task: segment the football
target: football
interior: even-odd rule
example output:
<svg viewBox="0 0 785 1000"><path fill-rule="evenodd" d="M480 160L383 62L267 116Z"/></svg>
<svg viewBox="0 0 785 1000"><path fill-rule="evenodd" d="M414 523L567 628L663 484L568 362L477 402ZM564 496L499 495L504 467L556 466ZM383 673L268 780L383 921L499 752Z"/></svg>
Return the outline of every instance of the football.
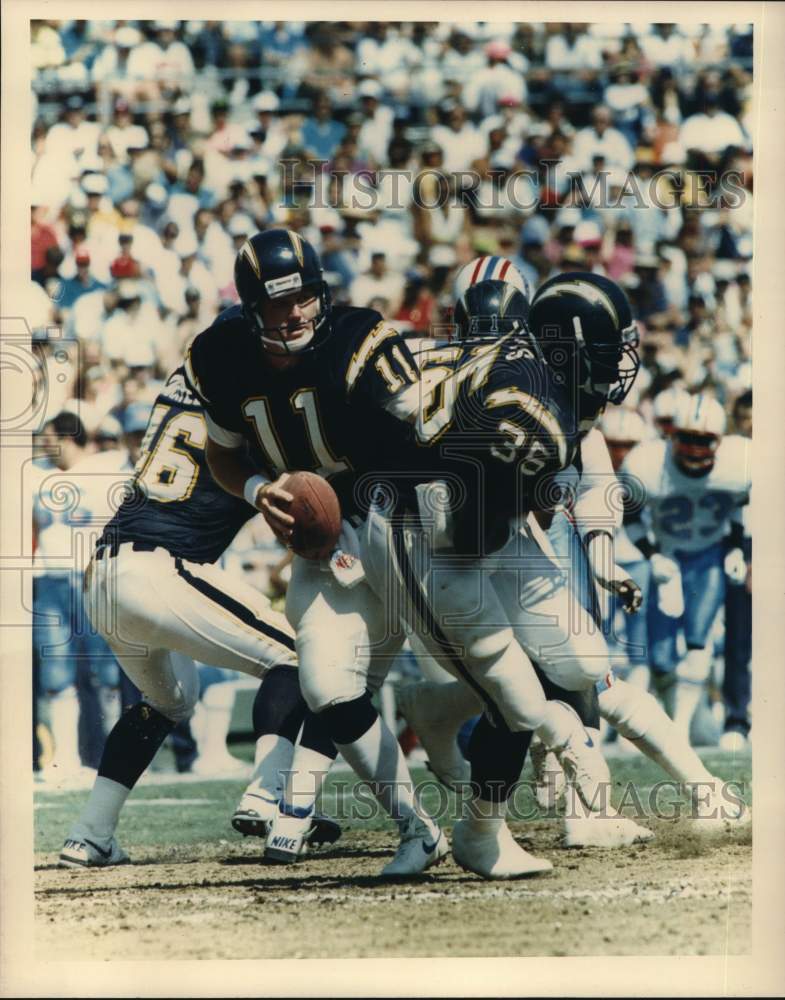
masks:
<svg viewBox="0 0 785 1000"><path fill-rule="evenodd" d="M334 490L326 480L312 472L297 472L290 475L283 488L292 495L293 499L288 509L295 521L291 545L294 552L306 559L321 559L329 556L337 543L341 528L341 512L338 498Z"/></svg>

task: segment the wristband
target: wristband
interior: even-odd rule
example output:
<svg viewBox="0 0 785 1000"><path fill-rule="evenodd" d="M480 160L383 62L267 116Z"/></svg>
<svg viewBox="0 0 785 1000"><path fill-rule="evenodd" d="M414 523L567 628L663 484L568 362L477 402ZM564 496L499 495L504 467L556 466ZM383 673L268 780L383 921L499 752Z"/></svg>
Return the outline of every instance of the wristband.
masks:
<svg viewBox="0 0 785 1000"><path fill-rule="evenodd" d="M243 492L243 495L247 503L257 509L255 500L260 487L267 484L268 480L263 476L258 474L252 476L246 481Z"/></svg>

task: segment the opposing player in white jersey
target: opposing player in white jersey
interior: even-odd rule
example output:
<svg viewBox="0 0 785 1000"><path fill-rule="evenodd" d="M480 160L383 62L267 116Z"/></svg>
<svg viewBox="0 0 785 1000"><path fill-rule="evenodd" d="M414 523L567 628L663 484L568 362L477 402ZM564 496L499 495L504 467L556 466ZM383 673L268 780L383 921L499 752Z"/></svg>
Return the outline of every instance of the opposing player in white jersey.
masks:
<svg viewBox="0 0 785 1000"><path fill-rule="evenodd" d="M84 577L89 616L129 677L142 692L142 701L128 709L109 733L93 789L59 856L63 866L101 867L129 860L114 836L121 810L130 792L175 724L191 716L200 691L196 661L235 669L266 680L254 706L254 728L258 736L255 776L233 820L242 832L264 833L260 826L277 814L282 772L291 770L295 739L307 712L299 691L293 634L283 615L272 610L263 594L213 564L256 510L243 500L230 497L211 480L203 452L207 433L203 411L178 368L157 398L138 459L133 482L126 490L127 471L114 467L114 480L103 475L99 489L107 496L128 493L116 513L86 528L104 527ZM301 739L329 762L336 752L313 719L311 733ZM330 820L312 824L315 839L336 840L340 830Z"/></svg>
<svg viewBox="0 0 785 1000"><path fill-rule="evenodd" d="M671 439L644 443L632 450L621 467L634 494L625 523L631 540L651 563L652 579L660 595L650 608L652 668L674 720L687 734L711 667L710 632L724 598L726 557L740 547L744 532L741 513L749 498L751 482L748 440L736 435L724 437L726 418L722 406L710 396L702 393L682 399L675 409ZM682 630L686 646L686 657L678 656L677 637Z"/></svg>

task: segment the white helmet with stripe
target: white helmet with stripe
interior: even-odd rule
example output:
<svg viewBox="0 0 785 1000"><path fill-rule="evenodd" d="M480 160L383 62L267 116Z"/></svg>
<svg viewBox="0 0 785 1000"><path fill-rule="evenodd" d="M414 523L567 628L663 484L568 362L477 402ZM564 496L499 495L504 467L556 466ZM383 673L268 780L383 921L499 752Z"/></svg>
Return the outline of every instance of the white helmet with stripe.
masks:
<svg viewBox="0 0 785 1000"><path fill-rule="evenodd" d="M726 413L721 404L714 398L704 393L699 393L679 400L673 418L673 430L672 443L674 458L683 470L693 474L706 474L714 465L716 451L726 428Z"/></svg>
<svg viewBox="0 0 785 1000"><path fill-rule="evenodd" d="M453 288L453 296L456 301L462 297L469 287L482 281L491 280L500 280L512 285L526 297L528 302L531 298L531 291L526 280L509 259L501 256L492 256L488 255L476 258L462 268L455 277Z"/></svg>
<svg viewBox="0 0 785 1000"><path fill-rule="evenodd" d="M606 441L639 443L647 438L648 434L645 422L639 414L631 410L621 407L614 407L603 412L600 424L600 429Z"/></svg>
<svg viewBox="0 0 785 1000"><path fill-rule="evenodd" d="M685 398L689 398L689 394L684 389L673 386L658 393L653 402L653 415L654 423L664 436L669 436L673 429L673 418L680 401Z"/></svg>

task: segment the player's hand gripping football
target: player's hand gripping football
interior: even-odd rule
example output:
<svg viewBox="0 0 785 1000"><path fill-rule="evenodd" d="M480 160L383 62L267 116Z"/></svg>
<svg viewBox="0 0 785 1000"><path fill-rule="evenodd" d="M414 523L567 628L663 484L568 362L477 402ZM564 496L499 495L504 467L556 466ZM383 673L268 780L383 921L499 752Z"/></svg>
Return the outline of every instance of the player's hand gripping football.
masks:
<svg viewBox="0 0 785 1000"><path fill-rule="evenodd" d="M288 546L291 540L295 521L294 517L287 511L294 498L285 488L290 473L284 473L277 479L260 487L256 495L255 504L278 539L283 544Z"/></svg>

